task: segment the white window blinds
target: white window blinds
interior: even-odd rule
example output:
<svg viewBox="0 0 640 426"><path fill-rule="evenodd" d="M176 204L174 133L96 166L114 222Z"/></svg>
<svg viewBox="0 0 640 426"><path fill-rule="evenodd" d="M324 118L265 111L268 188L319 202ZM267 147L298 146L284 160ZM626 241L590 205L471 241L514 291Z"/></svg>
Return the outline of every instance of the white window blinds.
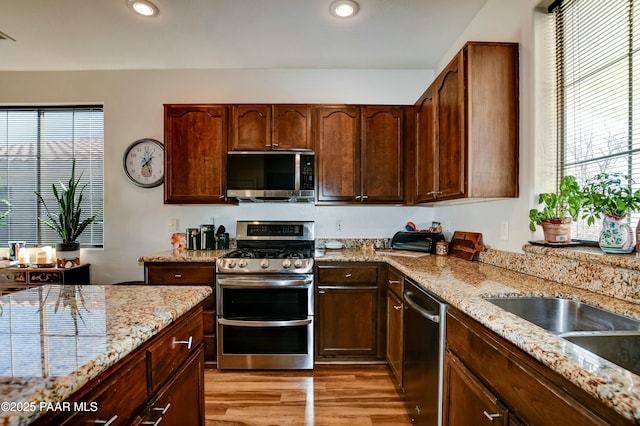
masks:
<svg viewBox="0 0 640 426"><path fill-rule="evenodd" d="M11 212L4 220L9 226L0 226L0 241L26 241L28 245L37 244L54 244L61 241L55 232L39 221L38 217L44 218L44 208L38 201L33 191L40 191L50 208L57 209L51 188L54 183L59 189L59 182L67 183L71 174L72 162L76 160L76 176L82 173L81 186L86 184L83 194L82 219L104 210L104 127L102 106L77 106L73 107L24 107L16 108L0 107L0 199L7 199L11 204ZM103 217L101 213L95 222L86 229L78 241L84 246L103 246ZM5 212L6 206L0 203L0 212Z"/></svg>

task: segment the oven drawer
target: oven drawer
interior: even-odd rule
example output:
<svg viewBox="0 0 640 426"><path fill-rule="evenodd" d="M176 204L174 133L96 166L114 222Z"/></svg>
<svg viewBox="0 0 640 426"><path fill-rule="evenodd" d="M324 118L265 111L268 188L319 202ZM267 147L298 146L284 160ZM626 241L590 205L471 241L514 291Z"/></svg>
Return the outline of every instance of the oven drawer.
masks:
<svg viewBox="0 0 640 426"><path fill-rule="evenodd" d="M153 392L182 365L192 352L194 352L203 340L203 321L202 310L198 309L186 319L182 321L176 326L170 328L166 333L164 337L150 347L147 351L147 358L150 365L151 387L151 392Z"/></svg>
<svg viewBox="0 0 640 426"><path fill-rule="evenodd" d="M329 285L333 284L338 285L342 285L350 283L365 284L376 284L378 279L378 269L377 265L363 266L351 266L347 267L339 266L328 266L322 265L318 267L318 284L323 285Z"/></svg>

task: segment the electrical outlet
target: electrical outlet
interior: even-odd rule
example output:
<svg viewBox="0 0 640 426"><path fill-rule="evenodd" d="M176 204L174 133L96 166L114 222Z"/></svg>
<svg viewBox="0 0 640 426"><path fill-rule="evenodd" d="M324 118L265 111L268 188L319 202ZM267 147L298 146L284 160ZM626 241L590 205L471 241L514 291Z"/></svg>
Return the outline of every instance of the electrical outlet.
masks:
<svg viewBox="0 0 640 426"><path fill-rule="evenodd" d="M170 219L169 220L168 227L168 231L171 233L176 233L177 231L177 224L178 220L174 218Z"/></svg>
<svg viewBox="0 0 640 426"><path fill-rule="evenodd" d="M343 232L343 220L341 219L336 219L336 223L335 228L336 228L336 232Z"/></svg>
<svg viewBox="0 0 640 426"><path fill-rule="evenodd" d="M509 239L509 221L505 220L501 222L500 233L500 239L505 241Z"/></svg>

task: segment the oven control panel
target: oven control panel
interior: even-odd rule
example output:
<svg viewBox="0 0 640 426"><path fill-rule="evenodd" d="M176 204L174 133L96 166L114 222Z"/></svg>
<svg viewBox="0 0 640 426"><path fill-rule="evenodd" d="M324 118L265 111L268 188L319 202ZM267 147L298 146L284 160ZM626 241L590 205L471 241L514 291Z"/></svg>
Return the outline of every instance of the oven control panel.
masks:
<svg viewBox="0 0 640 426"><path fill-rule="evenodd" d="M216 260L217 272L222 273L309 273L313 271L314 259L310 258L306 259L270 259L264 258L260 259L234 258L220 258Z"/></svg>

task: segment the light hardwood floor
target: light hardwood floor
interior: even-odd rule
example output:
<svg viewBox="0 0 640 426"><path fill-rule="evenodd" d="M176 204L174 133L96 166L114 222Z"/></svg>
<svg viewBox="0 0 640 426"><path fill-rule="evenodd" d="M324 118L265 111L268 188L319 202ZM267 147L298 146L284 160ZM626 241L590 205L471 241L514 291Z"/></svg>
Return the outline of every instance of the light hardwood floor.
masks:
<svg viewBox="0 0 640 426"><path fill-rule="evenodd" d="M356 426L365 425L411 425L402 401L396 391L387 366L381 365L346 366L319 365L312 371L235 371L205 370L205 417L207 426L240 426L249 425L266 426L303 425L307 426L342 425Z"/></svg>

